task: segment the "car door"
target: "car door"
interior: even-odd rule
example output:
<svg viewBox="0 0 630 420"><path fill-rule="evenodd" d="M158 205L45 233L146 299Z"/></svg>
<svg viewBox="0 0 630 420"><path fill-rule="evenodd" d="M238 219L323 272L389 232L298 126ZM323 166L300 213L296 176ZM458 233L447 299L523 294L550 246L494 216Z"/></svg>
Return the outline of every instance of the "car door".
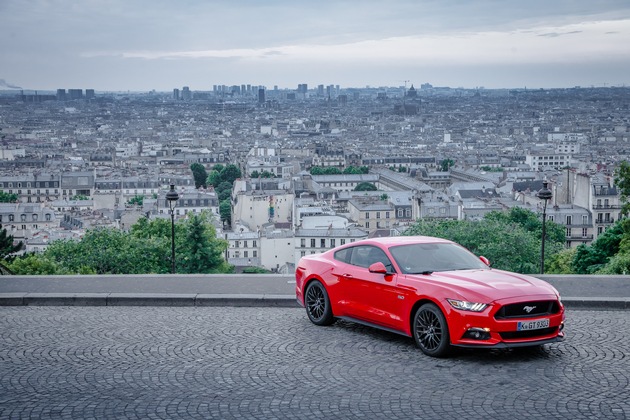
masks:
<svg viewBox="0 0 630 420"><path fill-rule="evenodd" d="M370 245L359 245L352 248L349 263L338 267L345 270L338 276L346 309L347 315L360 320L378 324L386 327L398 329L402 328L401 300L399 291L396 284L397 276L391 263L384 251L377 247ZM368 268L371 264L381 261L390 273L385 275L381 273L371 273Z"/></svg>

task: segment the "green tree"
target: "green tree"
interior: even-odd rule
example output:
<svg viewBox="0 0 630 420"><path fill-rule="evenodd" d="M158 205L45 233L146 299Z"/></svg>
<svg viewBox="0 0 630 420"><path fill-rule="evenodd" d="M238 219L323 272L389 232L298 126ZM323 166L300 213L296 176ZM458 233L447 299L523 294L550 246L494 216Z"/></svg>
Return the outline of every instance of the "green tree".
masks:
<svg viewBox="0 0 630 420"><path fill-rule="evenodd" d="M0 259L6 259L17 252L21 251L24 247L24 243L20 241L16 243L13 236L8 234L7 230L0 225Z"/></svg>
<svg viewBox="0 0 630 420"><path fill-rule="evenodd" d="M628 229L630 222L625 219L617 222L612 226L603 232L590 246L582 244L577 247L575 255L572 262L572 266L576 274L592 274L602 269L609 261L614 256L618 253L625 235L624 228Z"/></svg>
<svg viewBox="0 0 630 420"><path fill-rule="evenodd" d="M619 187L621 201L624 203L622 207L622 214L625 215L630 212L630 203L628 202L628 198L630 195L630 163L624 160L620 163L619 167L615 170L614 179L615 184L618 189Z"/></svg>
<svg viewBox="0 0 630 420"><path fill-rule="evenodd" d="M216 170L212 170L208 175L206 182L208 186L209 185L210 185L216 188L216 186L220 184L222 181L221 174L220 172Z"/></svg>
<svg viewBox="0 0 630 420"><path fill-rule="evenodd" d="M0 191L0 202L3 203L13 203L18 201L18 195L14 193L7 193L3 191Z"/></svg>
<svg viewBox="0 0 630 420"><path fill-rule="evenodd" d="M445 172L449 171L452 166L454 166L455 162L454 160L450 159L445 159L440 162L440 171Z"/></svg>
<svg viewBox="0 0 630 420"><path fill-rule="evenodd" d="M219 209L220 217L222 222L228 224L226 225L231 225L231 204L230 200L227 200L227 199L220 202Z"/></svg>
<svg viewBox="0 0 630 420"><path fill-rule="evenodd" d="M196 189L203 187L204 189L207 185L208 174L205 167L199 163L194 163L189 166L193 174Z"/></svg>
<svg viewBox="0 0 630 420"><path fill-rule="evenodd" d="M236 179L241 178L241 171L236 165L232 164L228 164L222 169L220 173L222 182L229 182L231 186Z"/></svg>
<svg viewBox="0 0 630 420"><path fill-rule="evenodd" d="M178 262L178 272L185 273L208 273L225 272L227 268L227 263L223 257L224 253L227 248L227 242L216 238L216 231L208 218L199 215L195 215L186 222L185 231L185 241L180 251L181 256Z"/></svg>
<svg viewBox="0 0 630 420"><path fill-rule="evenodd" d="M348 166L348 167L344 169L342 173L345 174L362 174L366 173L363 168L365 167L360 167Z"/></svg>
<svg viewBox="0 0 630 420"><path fill-rule="evenodd" d="M407 167L402 166L398 168L398 172L405 173L407 172Z"/></svg>
<svg viewBox="0 0 630 420"><path fill-rule="evenodd" d="M65 274L58 264L42 255L29 253L17 258L6 266L16 275L52 275Z"/></svg>
<svg viewBox="0 0 630 420"><path fill-rule="evenodd" d="M133 198L129 199L127 203L130 205L136 205L141 206L143 205L144 195L135 195Z"/></svg>
<svg viewBox="0 0 630 420"><path fill-rule="evenodd" d="M377 191L377 187L373 184L368 182L361 182L355 187L354 191Z"/></svg>
<svg viewBox="0 0 630 420"><path fill-rule="evenodd" d="M575 256L576 248L568 248L550 256L550 257L546 262L545 273L550 274L570 274L574 273L572 262Z"/></svg>

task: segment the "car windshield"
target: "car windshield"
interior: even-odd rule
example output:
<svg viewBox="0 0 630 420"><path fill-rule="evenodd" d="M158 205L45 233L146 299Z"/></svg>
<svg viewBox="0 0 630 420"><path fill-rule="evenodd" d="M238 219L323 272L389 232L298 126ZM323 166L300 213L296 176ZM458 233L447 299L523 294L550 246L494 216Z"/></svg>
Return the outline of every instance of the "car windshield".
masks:
<svg viewBox="0 0 630 420"><path fill-rule="evenodd" d="M403 273L408 274L428 274L438 271L465 270L470 269L487 269L488 267L477 257L464 248L456 244L450 243L417 243L415 244L403 245L392 247L389 250Z"/></svg>

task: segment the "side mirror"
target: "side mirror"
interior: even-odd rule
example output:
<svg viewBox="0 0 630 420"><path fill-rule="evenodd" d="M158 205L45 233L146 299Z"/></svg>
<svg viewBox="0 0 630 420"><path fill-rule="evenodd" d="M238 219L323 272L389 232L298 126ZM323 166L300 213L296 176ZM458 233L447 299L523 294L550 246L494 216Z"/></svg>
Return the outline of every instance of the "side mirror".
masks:
<svg viewBox="0 0 630 420"><path fill-rule="evenodd" d="M368 267L369 272L373 273L388 274L387 270L383 263L381 262L375 262Z"/></svg>
<svg viewBox="0 0 630 420"><path fill-rule="evenodd" d="M479 258L485 265L489 266L491 265L489 260L485 257L483 256L479 256Z"/></svg>

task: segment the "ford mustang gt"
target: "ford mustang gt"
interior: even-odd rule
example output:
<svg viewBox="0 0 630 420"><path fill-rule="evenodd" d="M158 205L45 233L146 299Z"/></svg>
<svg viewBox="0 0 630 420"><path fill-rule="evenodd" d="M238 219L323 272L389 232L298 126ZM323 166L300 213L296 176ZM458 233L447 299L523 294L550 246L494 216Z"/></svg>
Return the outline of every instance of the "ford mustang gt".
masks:
<svg viewBox="0 0 630 420"><path fill-rule="evenodd" d="M317 325L330 325L337 319L344 319L413 337L418 347L427 355L438 357L447 355L453 346L495 348L537 346L562 340L565 315L559 294L556 289L544 281L533 277L491 268L486 258L476 256L456 243L438 238L417 236L370 239L354 242L321 253L302 257L296 269L296 295L298 302L305 308L309 320Z"/></svg>

